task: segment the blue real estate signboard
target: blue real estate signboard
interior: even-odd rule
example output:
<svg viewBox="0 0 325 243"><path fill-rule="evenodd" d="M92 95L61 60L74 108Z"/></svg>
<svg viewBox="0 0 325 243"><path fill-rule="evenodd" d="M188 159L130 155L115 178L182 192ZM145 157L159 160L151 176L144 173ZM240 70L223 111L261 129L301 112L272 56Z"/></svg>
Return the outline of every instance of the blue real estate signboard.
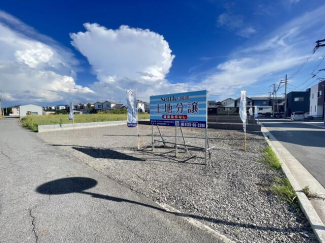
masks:
<svg viewBox="0 0 325 243"><path fill-rule="evenodd" d="M168 94L153 96L150 97L150 119L151 125L166 126L192 127L195 128L206 128L207 124L207 90L202 90L204 91L199 91L182 93Z"/></svg>

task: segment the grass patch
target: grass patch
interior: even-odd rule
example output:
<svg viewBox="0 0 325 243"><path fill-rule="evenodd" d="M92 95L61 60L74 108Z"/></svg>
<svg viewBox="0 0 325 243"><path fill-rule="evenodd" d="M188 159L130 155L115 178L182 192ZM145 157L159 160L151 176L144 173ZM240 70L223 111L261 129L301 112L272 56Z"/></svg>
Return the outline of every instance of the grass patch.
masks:
<svg viewBox="0 0 325 243"><path fill-rule="evenodd" d="M291 204L297 204L297 197L295 192L290 182L287 178L276 178L276 182L270 187L270 191L278 195L286 201L290 203Z"/></svg>
<svg viewBox="0 0 325 243"><path fill-rule="evenodd" d="M274 152L270 146L268 146L264 149L263 154L262 159L261 159L263 163L265 163L273 170L280 170L281 168L281 164L279 160Z"/></svg>
<svg viewBox="0 0 325 243"><path fill-rule="evenodd" d="M268 165L269 168L276 171L278 175L275 179L274 183L268 188L271 192L277 195L281 198L293 205L296 206L298 205L297 198L297 196L289 180L285 176L281 170L281 165L280 161L270 146L267 146L263 151L263 155L261 161L262 162Z"/></svg>
<svg viewBox="0 0 325 243"><path fill-rule="evenodd" d="M28 128L33 131L37 132L38 130L38 125L42 125L63 124L68 124L73 122L68 119L68 115L52 115L34 116L30 115L25 117L21 120L21 122L23 126ZM119 121L126 120L127 118L127 114L83 114L79 115L74 115L74 123L81 123L98 122L115 121ZM146 113L139 113L138 116L139 119L147 119L151 116L150 115Z"/></svg>

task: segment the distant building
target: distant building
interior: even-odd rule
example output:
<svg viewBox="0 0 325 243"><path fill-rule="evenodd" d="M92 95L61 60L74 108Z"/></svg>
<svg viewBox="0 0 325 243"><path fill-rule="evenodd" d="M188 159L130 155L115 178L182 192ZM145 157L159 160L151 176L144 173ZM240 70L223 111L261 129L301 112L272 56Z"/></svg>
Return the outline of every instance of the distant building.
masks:
<svg viewBox="0 0 325 243"><path fill-rule="evenodd" d="M292 113L293 112L301 111L306 113L309 112L310 108L310 89L305 90L307 91L293 91L288 93L287 96L287 112L286 116L290 116Z"/></svg>
<svg viewBox="0 0 325 243"><path fill-rule="evenodd" d="M56 108L56 110L66 110L66 105L57 105Z"/></svg>
<svg viewBox="0 0 325 243"><path fill-rule="evenodd" d="M27 116L28 115L42 115L43 111L42 107L40 106L30 104L28 105L23 105L19 107L19 117L22 118Z"/></svg>
<svg viewBox="0 0 325 243"><path fill-rule="evenodd" d="M235 103L235 99L232 98L228 98L224 100L220 103L222 103L221 106L224 107L236 107Z"/></svg>
<svg viewBox="0 0 325 243"><path fill-rule="evenodd" d="M142 100L137 100L137 108L138 112L145 112L145 102L141 101Z"/></svg>
<svg viewBox="0 0 325 243"><path fill-rule="evenodd" d="M10 114L8 115L11 116L19 116L19 110L20 112L19 107L20 106L15 106L10 108L12 109Z"/></svg>
<svg viewBox="0 0 325 243"><path fill-rule="evenodd" d="M321 118L324 116L324 97L325 81L323 81L315 85L310 88L310 104L309 115L314 117Z"/></svg>

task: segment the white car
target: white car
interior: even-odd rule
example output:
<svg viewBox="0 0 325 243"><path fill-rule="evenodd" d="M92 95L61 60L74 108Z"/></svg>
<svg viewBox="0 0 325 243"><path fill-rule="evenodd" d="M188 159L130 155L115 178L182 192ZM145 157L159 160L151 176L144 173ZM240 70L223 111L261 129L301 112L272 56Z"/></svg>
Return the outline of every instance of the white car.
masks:
<svg viewBox="0 0 325 243"><path fill-rule="evenodd" d="M305 116L304 117L304 112L300 111L296 111L298 112L293 112L291 115L291 120L294 121L300 120L304 120Z"/></svg>

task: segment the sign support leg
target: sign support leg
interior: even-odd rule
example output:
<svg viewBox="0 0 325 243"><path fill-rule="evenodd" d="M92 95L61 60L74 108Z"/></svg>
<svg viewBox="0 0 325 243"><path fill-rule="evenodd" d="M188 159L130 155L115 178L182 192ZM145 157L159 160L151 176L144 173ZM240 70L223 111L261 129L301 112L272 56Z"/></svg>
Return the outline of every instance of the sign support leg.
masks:
<svg viewBox="0 0 325 243"><path fill-rule="evenodd" d="M177 147L177 126L175 126L175 157L177 157L177 151L178 153L177 149L178 145Z"/></svg>
<svg viewBox="0 0 325 243"><path fill-rule="evenodd" d="M154 142L153 129L153 124L152 126L152 152L154 152Z"/></svg>
<svg viewBox="0 0 325 243"><path fill-rule="evenodd" d="M205 135L205 163L207 166L207 144L208 142L207 141L208 137L207 126L206 124Z"/></svg>
<svg viewBox="0 0 325 243"><path fill-rule="evenodd" d="M165 148L166 146L166 144L164 139L162 135L158 125L157 124L157 128L159 132L161 138L164 145Z"/></svg>

